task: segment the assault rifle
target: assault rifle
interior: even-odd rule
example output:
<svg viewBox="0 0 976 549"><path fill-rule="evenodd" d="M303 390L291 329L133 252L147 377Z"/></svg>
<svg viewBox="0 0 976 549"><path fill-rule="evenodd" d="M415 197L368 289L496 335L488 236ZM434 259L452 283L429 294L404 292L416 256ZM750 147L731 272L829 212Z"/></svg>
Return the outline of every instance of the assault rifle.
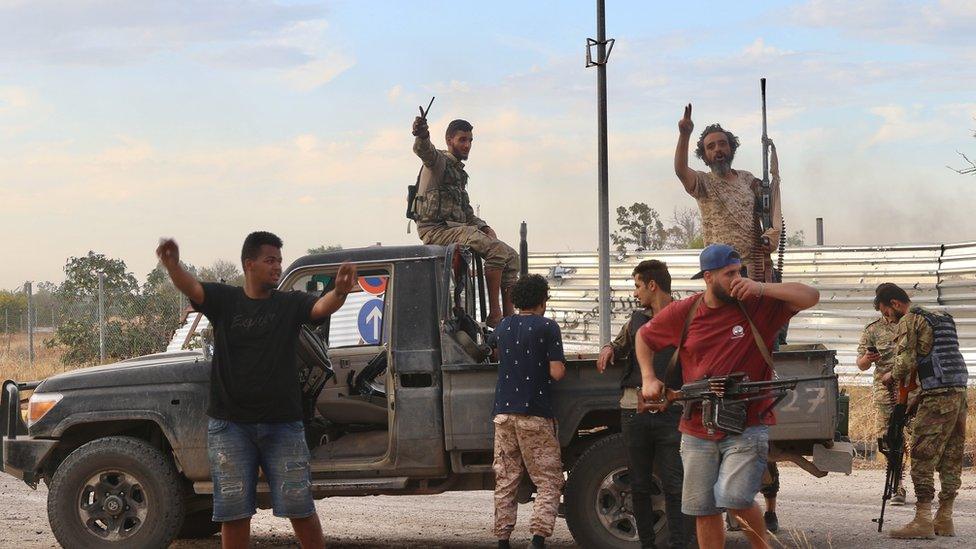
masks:
<svg viewBox="0 0 976 549"><path fill-rule="evenodd" d="M908 408L908 394L918 386L915 380L915 372L913 369L908 377L909 381L899 383L897 399L888 426L885 436L878 438L878 449L886 458L887 463L885 483L882 498L881 512L878 518L871 521L878 523L878 532L881 532L884 522L884 515L887 501L895 495L902 481L905 442L904 435L904 427L909 417Z"/></svg>
<svg viewBox="0 0 976 549"><path fill-rule="evenodd" d="M690 417L693 404L700 402L702 409L702 424L710 433L720 430L730 434L741 434L746 428L748 403L757 400L774 399L760 414L760 417L768 413L800 383L821 380L836 379L837 375L810 376L783 378L766 381L750 381L745 373L738 372L723 376L718 376L684 384L679 391L667 389L662 399L657 401L644 401L640 397L638 403L638 412L646 411L660 411L673 402L689 402L684 411L685 418Z"/></svg>

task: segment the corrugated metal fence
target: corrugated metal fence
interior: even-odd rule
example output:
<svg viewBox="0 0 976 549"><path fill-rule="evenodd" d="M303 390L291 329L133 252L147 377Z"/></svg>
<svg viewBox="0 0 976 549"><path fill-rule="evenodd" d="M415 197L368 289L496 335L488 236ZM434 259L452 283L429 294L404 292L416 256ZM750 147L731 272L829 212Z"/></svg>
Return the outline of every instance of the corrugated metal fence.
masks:
<svg viewBox="0 0 976 549"><path fill-rule="evenodd" d="M894 282L908 291L914 302L928 308L950 312L955 318L964 355L971 366L971 383L976 380L976 242L969 243L883 246L806 247L787 250L784 260L784 280L802 282L816 287L821 293L820 303L814 308L800 313L791 321L788 342L799 344L819 343L837 351L838 370L848 382L869 384L870 373L860 373L854 365L857 342L865 325L879 316L873 308L874 289L880 282ZM529 271L547 276L552 288L548 314L560 323L567 350L596 351L599 344L598 302L598 259L595 253L531 253L529 259ZM645 252L611 259L612 325L615 334L637 304L633 296L632 268L643 259L658 259L667 262L673 279L673 291L681 298L704 289L704 283L689 279L698 269L698 249Z"/></svg>

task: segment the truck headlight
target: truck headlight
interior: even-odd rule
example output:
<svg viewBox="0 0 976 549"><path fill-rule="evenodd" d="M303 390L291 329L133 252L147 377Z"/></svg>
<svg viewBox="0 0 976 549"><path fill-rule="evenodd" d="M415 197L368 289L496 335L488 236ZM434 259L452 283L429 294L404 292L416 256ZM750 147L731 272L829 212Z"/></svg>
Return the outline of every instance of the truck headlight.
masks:
<svg viewBox="0 0 976 549"><path fill-rule="evenodd" d="M45 415L62 399L63 395L59 393L34 393L29 397L27 421L29 427L41 419Z"/></svg>

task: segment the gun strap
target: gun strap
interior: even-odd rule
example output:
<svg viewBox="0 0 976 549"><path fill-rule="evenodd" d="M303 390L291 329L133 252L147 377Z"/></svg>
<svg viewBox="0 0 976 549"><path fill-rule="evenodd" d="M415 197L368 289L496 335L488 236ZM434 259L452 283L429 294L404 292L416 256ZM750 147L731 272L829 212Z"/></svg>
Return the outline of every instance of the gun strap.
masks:
<svg viewBox="0 0 976 549"><path fill-rule="evenodd" d="M738 301L738 305L747 320L749 324L757 346L765 361L770 370L772 370L774 366L772 358L758 329L751 318L742 302Z"/></svg>
<svg viewBox="0 0 976 549"><path fill-rule="evenodd" d="M679 359L679 354L686 338L691 323L697 311L705 296L704 291L695 299L686 317L685 321L679 341L674 353L669 362L664 379L661 381L666 384L671 377Z"/></svg>

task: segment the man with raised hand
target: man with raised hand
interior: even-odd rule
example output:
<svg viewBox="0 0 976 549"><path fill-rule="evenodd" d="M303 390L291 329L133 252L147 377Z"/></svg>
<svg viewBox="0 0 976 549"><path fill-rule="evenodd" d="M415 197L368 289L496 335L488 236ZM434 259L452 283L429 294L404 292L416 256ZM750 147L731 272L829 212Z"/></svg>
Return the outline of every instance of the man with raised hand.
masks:
<svg viewBox="0 0 976 549"><path fill-rule="evenodd" d="M691 169L688 164L690 137L694 128L692 117L692 105L688 103L678 124L679 137L674 160L674 169L686 192L696 199L701 215L704 245L726 243L740 253L746 269L745 276L761 282L778 282L782 280L774 271L770 253L777 249L782 228L782 220L778 158L775 145L767 137L766 142L770 148L771 210L772 227L760 235L760 193L762 181L749 172L731 168L739 143L738 137L718 124L709 125L700 135L694 153L710 170L706 172ZM779 473L775 462L770 462L764 475L762 490L766 505L765 521L767 529L775 533L780 528L776 511L776 501L779 488ZM786 324L778 336L778 344L786 344ZM737 529L732 520L729 529Z"/></svg>
<svg viewBox="0 0 976 549"><path fill-rule="evenodd" d="M655 353L673 346L677 348L684 383L741 372L753 381L767 381L773 378L770 353L780 327L798 312L813 306L819 301L819 291L799 283L764 283L742 277L742 258L730 245L714 244L705 248L700 254L700 271L692 278L704 278L706 291L673 303L658 314L638 332L636 348L642 376L642 395L647 400L660 401L665 389L653 366ZM754 499L759 490L768 455L768 426L776 423L772 412L762 414L770 406L770 398L748 402L744 431L736 436L703 425L701 405L693 405L689 414L683 416L678 427L682 431L681 451L684 473L682 492L682 512L696 517L698 542L702 549L723 548L725 537L722 512L729 509L743 524L752 547L767 547L764 519Z"/></svg>
<svg viewBox="0 0 976 549"><path fill-rule="evenodd" d="M424 244L447 245L455 243L468 246L484 258L486 283L489 299L489 312L486 323L491 327L497 326L501 319L514 313L510 294L519 274L518 252L498 238L495 232L486 222L475 215L467 191L468 175L463 166L473 144L473 126L465 120L454 120L448 125L445 136L448 149L440 151L432 144L426 118L418 115L413 124L414 152L423 161L414 211L418 234Z"/></svg>
<svg viewBox="0 0 976 549"><path fill-rule="evenodd" d="M221 523L222 548L245 548L249 545L250 517L256 513L256 490L259 465L269 482L274 516L289 518L303 549L324 548L324 535L312 498L308 448L305 439L300 387L295 360L300 325L323 320L340 308L356 283L356 268L347 262L338 269L334 289L321 297L295 291L276 290L282 271L281 239L270 232L251 232L244 241L241 257L245 280L243 287L199 282L181 266L178 245L171 239L163 239L155 252L175 285L210 321L215 333L208 409L208 453L213 484L214 522Z"/></svg>

